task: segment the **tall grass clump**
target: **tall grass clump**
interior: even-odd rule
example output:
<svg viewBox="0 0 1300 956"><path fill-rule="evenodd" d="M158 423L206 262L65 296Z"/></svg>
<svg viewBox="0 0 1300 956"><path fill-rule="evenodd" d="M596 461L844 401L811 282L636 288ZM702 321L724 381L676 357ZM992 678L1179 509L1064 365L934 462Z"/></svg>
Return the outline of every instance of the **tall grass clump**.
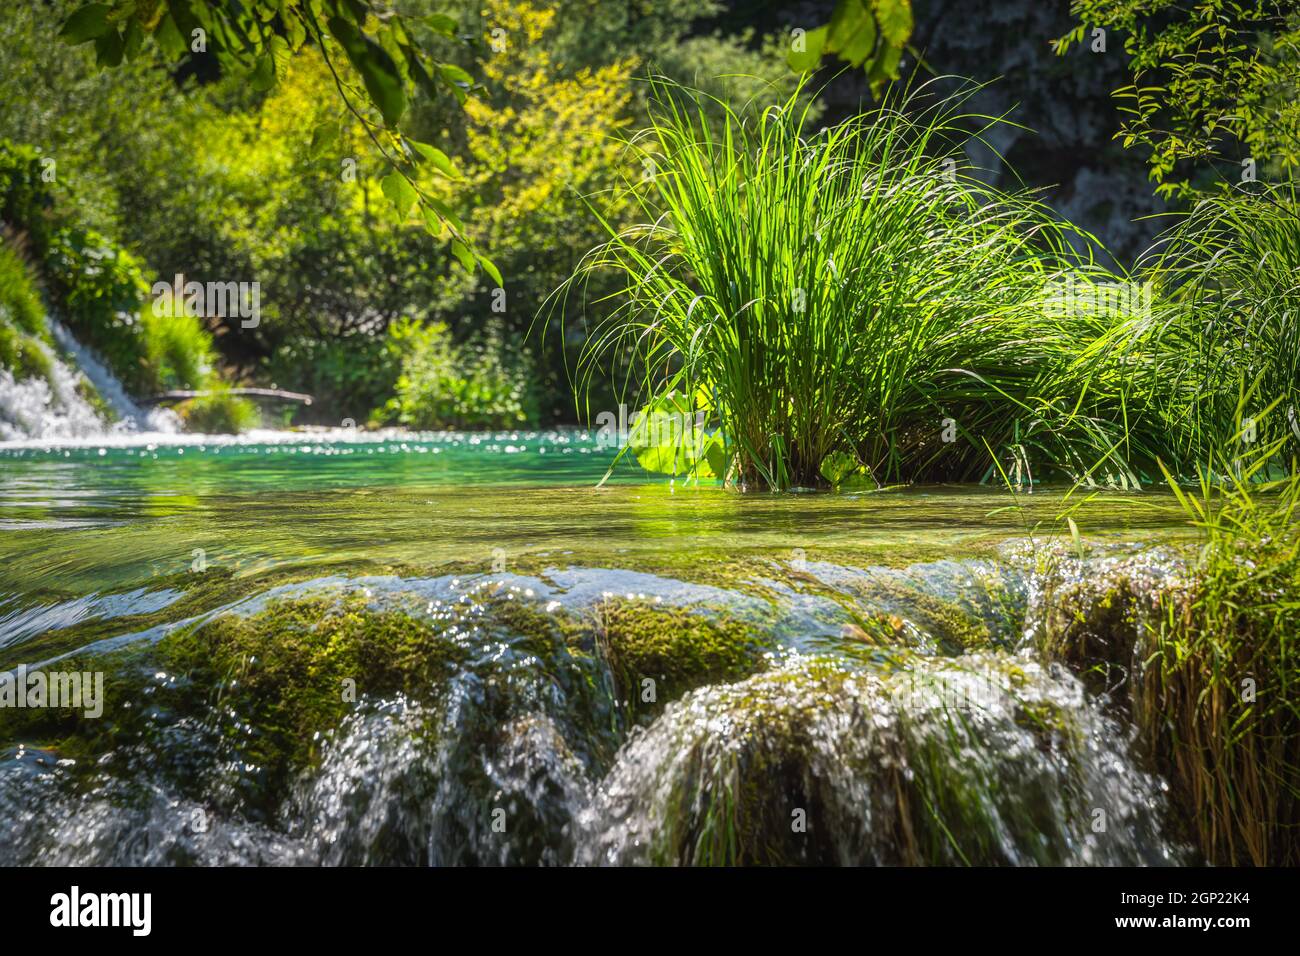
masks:
<svg viewBox="0 0 1300 956"><path fill-rule="evenodd" d="M1029 194L1002 192L979 182L966 167L961 145L1000 120L962 112L971 91L938 100L923 86L844 123L821 131L808 128L808 100L799 94L748 121L726 104L665 81L656 81L652 125L631 140L639 182L629 183L641 220L590 252L554 301L568 313L571 294L606 269L620 278L619 307L595 330L578 366L580 391L600 365L633 356L641 377L632 384L643 402L685 395L724 435L728 478L744 488L820 485L832 454L875 482L982 479L992 473L991 451L1023 480L1057 473L1077 479L1103 474L1123 482L1158 475L1154 463L1166 436L1143 423L1154 420L1153 364L1138 357L1128 328L1134 317L1074 293L1115 284L1095 262L1096 240L1059 223Z"/></svg>
<svg viewBox="0 0 1300 956"><path fill-rule="evenodd" d="M1300 862L1300 477L1293 460L1289 478L1265 481L1261 472L1281 453L1285 440L1255 450L1247 463L1225 462L1207 471L1198 490L1186 493L1170 478L1170 484L1203 536L1189 590L1162 600L1161 616L1140 648L1131 696L1135 721L1193 826L1199 844L1209 863L1224 865L1295 865ZM1212 470L1224 474L1218 484L1208 476Z"/></svg>
<svg viewBox="0 0 1300 956"><path fill-rule="evenodd" d="M1142 265L1155 280L1167 305L1160 317L1160 334L1177 336L1183 359L1166 369L1181 391L1194 394L1196 399L1171 406L1185 418L1173 426L1197 441L1200 449L1215 447L1238 429L1243 395L1253 407L1245 408L1245 418L1254 424L1250 438L1261 447L1281 440L1278 466L1300 453L1300 189L1291 181L1277 184L1247 183L1204 197L1150 250ZM1283 414L1265 417L1262 409L1276 404ZM1202 461L1197 449L1185 450L1192 460Z"/></svg>

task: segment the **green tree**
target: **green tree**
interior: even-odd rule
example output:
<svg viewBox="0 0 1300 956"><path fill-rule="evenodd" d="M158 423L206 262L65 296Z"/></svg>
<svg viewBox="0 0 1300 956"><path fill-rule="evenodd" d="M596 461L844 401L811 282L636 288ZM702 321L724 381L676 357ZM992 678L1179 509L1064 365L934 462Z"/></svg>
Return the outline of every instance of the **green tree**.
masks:
<svg viewBox="0 0 1300 956"><path fill-rule="evenodd" d="M1149 169L1160 196L1189 197L1206 178L1206 161L1224 161L1233 169L1232 181L1259 168L1282 177L1300 165L1300 15L1289 0L1072 0L1071 11L1080 24L1054 44L1060 54L1076 45L1104 40L1106 31L1122 32L1133 81L1113 93L1125 121L1117 135L1126 147L1140 144L1150 150Z"/></svg>
<svg viewBox="0 0 1300 956"><path fill-rule="evenodd" d="M338 97L362 124L374 149L388 164L383 190L401 219L418 206L433 236L450 233L450 247L456 259L471 272L476 263L496 277L496 268L485 256L471 249L459 219L423 186L419 167L427 165L451 175L450 164L443 150L405 135L399 125L416 89L433 98L448 93L463 104L474 86L471 76L459 66L434 55L436 38L455 39L458 22L443 13L410 18L381 0L116 0L79 5L64 21L59 35L72 44L93 43L99 65L113 68L138 56L151 41L170 62L211 54L223 72L246 77L253 90L270 91L287 75L291 58L301 50L314 50L330 71ZM324 126L317 137L318 143L332 134L332 126ZM353 77L340 68L345 61L353 68Z"/></svg>

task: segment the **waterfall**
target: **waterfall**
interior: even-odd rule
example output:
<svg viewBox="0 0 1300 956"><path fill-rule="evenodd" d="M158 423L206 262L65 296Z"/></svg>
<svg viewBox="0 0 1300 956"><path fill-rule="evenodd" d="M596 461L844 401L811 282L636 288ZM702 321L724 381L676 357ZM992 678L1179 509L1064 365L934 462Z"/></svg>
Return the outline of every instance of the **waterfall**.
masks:
<svg viewBox="0 0 1300 956"><path fill-rule="evenodd" d="M142 432L172 433L180 430L176 415L168 410L144 410L132 401L119 381L103 363L77 341L70 331L58 321L47 317L47 326L62 356L42 343L36 343L48 359L49 379L35 375L18 381L8 370L0 370L0 441L39 439L81 439ZM109 414L104 416L91 399L96 393ZM72 362L72 368L64 360L64 355Z"/></svg>

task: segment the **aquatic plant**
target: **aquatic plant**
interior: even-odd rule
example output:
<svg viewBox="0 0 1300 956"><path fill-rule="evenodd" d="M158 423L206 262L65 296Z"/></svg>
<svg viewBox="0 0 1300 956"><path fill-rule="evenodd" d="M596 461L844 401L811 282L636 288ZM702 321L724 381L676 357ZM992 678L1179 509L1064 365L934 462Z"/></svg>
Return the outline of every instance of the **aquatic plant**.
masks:
<svg viewBox="0 0 1300 956"><path fill-rule="evenodd" d="M1249 440L1261 447L1282 436L1288 442L1276 462L1285 466L1287 457L1300 453L1300 188L1294 180L1280 183L1243 183L1205 197L1152 247L1141 266L1162 289L1165 307L1156 311L1153 334L1177 339L1181 361L1167 363L1164 374L1188 399L1170 405L1171 426L1196 441L1181 460L1199 462L1241 429L1243 421L1251 425ZM1282 414L1265 417L1264 410L1276 402Z"/></svg>
<svg viewBox="0 0 1300 956"><path fill-rule="evenodd" d="M924 86L832 128L812 132L798 94L753 121L690 90L660 80L652 125L630 142L649 173L630 187L642 220L591 251L552 302L559 310L590 277L611 270L623 280L619 306L600 327L582 355L580 389L599 365L633 352L645 374L639 386L643 401L682 394L725 436L729 478L745 488L825 485L824 462L836 454L878 485L901 480L978 479L991 472L990 450L1027 480L1049 471L1074 477L1111 472L1136 482L1139 466L1151 473L1166 437L1144 426L1151 363L1136 359L1128 324L1140 303L1116 304L1100 293L1120 279L1096 266L1096 240L1053 219L1029 194L1000 192L979 182L962 161L961 144L998 120L962 112L972 90L937 101ZM724 116L716 134L705 107Z"/></svg>
<svg viewBox="0 0 1300 956"><path fill-rule="evenodd" d="M1150 765L1170 781L1173 804L1205 859L1216 865L1293 865L1299 858L1295 836L1300 823L1300 622L1300 474L1268 482L1260 476L1283 442L1256 450L1248 462L1221 460L1205 470L1198 490L1187 492L1170 476L1170 484L1201 536L1190 558L1166 550L1107 560L1061 561L1049 570L1042 600L1044 615L1034 631L1039 646L1049 658L1067 661L1097 693L1110 694L1133 723Z"/></svg>
<svg viewBox="0 0 1300 956"><path fill-rule="evenodd" d="M1228 468L1225 482L1217 489L1205 478L1196 496L1174 489L1205 537L1195 566L1196 584L1179 599L1166 600L1158 628L1153 631L1131 694L1138 726L1153 746L1159 766L1176 782L1178 795L1192 819L1203 852L1213 863L1295 866L1300 860L1300 667L1300 478L1293 459L1289 477L1252 486L1252 482L1278 452L1281 442L1261 449L1241 470Z"/></svg>

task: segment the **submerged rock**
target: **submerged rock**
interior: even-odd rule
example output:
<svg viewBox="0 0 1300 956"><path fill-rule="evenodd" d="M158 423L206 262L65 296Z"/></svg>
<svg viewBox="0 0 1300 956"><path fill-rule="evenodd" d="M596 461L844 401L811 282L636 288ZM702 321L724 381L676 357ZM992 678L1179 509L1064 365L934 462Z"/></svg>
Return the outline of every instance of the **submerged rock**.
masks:
<svg viewBox="0 0 1300 956"><path fill-rule="evenodd" d="M571 863L1118 864L1178 862L1181 852L1162 835L1163 785L1140 768L1115 717L1066 668L1041 662L1044 646L1071 663L1100 659L1125 644L1099 615L1115 607L1122 622L1141 592L1104 589L1095 573L1033 580L1026 628L1060 642L1007 651L1021 630L1026 590L1019 574L983 563L939 562L898 571L806 563L797 582L756 578L756 594L616 572L620 594L601 589L602 572L574 568L537 578L332 578L290 582L198 614L184 601L129 611L151 627L134 635L106 636L114 617L80 621L60 641L93 634L95 641L58 665L106 671L109 705L101 721L64 711L0 711L0 745L15 745L0 761L0 863L559 865ZM1082 623L1052 609L1064 602L1082 609ZM192 614L163 625L160 615Z"/></svg>
<svg viewBox="0 0 1300 956"><path fill-rule="evenodd" d="M1067 672L1039 665L1028 657L989 653L951 661L917 656L894 670L868 672L825 660L803 658L739 683L697 690L668 708L652 727L627 742L584 819L579 859L583 863L720 864L1131 864L1176 862L1180 854L1161 838L1161 784L1135 767L1122 734Z"/></svg>

